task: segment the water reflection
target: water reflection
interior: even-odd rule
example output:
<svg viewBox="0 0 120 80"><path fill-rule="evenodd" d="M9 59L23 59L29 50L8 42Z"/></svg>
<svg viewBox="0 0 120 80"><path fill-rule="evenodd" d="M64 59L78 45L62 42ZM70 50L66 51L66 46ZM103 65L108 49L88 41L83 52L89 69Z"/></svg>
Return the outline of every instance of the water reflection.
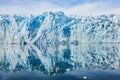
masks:
<svg viewBox="0 0 120 80"><path fill-rule="evenodd" d="M26 70L38 70L43 73L52 75L55 74L61 74L67 71L68 70L81 69L85 69L89 70L94 69L111 69L109 70L118 69L120 68L120 44L83 44L75 45L71 43L72 44L61 45L63 44L55 45L54 46L49 44L45 45L39 45L35 44L31 45L29 44L25 45L15 44L1 44L0 47L0 70L5 71L11 71L16 72Z"/></svg>

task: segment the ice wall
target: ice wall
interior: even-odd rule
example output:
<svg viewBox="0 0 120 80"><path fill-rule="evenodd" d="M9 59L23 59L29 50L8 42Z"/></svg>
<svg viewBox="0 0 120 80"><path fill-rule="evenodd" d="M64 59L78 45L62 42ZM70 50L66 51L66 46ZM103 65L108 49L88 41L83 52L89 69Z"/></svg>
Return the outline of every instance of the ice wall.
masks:
<svg viewBox="0 0 120 80"><path fill-rule="evenodd" d="M120 40L120 16L116 15L109 15L91 16L79 16L77 17L67 16L62 12L54 13L50 12L46 12L42 14L37 16L32 16L32 15L29 17L21 16L13 15L15 16L4 15L0 15L0 43L32 43L30 44L36 43L36 42L40 44L49 43L53 44L54 43L57 41L58 43L62 43L67 42L69 43L77 41L78 42L90 43L99 42L119 42Z"/></svg>

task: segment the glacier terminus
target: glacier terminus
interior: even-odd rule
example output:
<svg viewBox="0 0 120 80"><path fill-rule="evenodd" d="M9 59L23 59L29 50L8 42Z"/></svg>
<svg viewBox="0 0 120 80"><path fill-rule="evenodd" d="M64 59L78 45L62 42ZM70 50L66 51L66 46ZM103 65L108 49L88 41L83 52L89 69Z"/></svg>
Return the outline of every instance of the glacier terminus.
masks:
<svg viewBox="0 0 120 80"><path fill-rule="evenodd" d="M0 15L0 43L31 43L29 44L40 43L38 44L48 43L53 44L57 42L63 44L67 42L68 43L81 43L81 42L85 43L104 42L120 42L120 20L120 16L118 15L109 15L91 16L78 16L80 17L72 16L67 16L62 12L58 12L54 13L50 12L45 12L40 15L36 16L31 15L30 17L21 16L13 15L15 16L4 15Z"/></svg>

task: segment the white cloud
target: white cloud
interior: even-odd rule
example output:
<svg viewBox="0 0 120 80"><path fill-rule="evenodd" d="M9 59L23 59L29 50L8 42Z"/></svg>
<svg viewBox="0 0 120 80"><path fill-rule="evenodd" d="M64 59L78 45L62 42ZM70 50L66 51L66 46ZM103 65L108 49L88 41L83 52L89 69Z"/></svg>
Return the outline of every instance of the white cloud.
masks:
<svg viewBox="0 0 120 80"><path fill-rule="evenodd" d="M58 6L55 4L47 2L37 2L39 3L35 3L31 5L26 5L28 4L24 5L14 5L16 4L12 5L4 6L6 5L0 5L0 14L7 14L14 15L12 14L31 15L29 14L37 15L42 13L43 12L48 11L52 11L54 12L59 11L63 11L65 14L70 15L92 15L107 14L120 14L120 8L118 7L110 7L108 6L112 4L108 3L102 2L91 3L88 3L80 5L77 5L69 8L67 7Z"/></svg>

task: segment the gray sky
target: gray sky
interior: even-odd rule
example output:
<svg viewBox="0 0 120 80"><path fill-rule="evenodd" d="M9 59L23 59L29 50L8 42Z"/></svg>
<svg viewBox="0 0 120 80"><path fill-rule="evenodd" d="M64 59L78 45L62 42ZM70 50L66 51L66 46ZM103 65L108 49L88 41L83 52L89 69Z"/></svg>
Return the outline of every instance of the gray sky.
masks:
<svg viewBox="0 0 120 80"><path fill-rule="evenodd" d="M65 14L70 15L89 15L106 14L120 14L120 0L0 0L0 14L9 14L11 15L16 14L31 15L29 14L37 15L43 12L48 11L56 12L57 11L63 11Z"/></svg>

